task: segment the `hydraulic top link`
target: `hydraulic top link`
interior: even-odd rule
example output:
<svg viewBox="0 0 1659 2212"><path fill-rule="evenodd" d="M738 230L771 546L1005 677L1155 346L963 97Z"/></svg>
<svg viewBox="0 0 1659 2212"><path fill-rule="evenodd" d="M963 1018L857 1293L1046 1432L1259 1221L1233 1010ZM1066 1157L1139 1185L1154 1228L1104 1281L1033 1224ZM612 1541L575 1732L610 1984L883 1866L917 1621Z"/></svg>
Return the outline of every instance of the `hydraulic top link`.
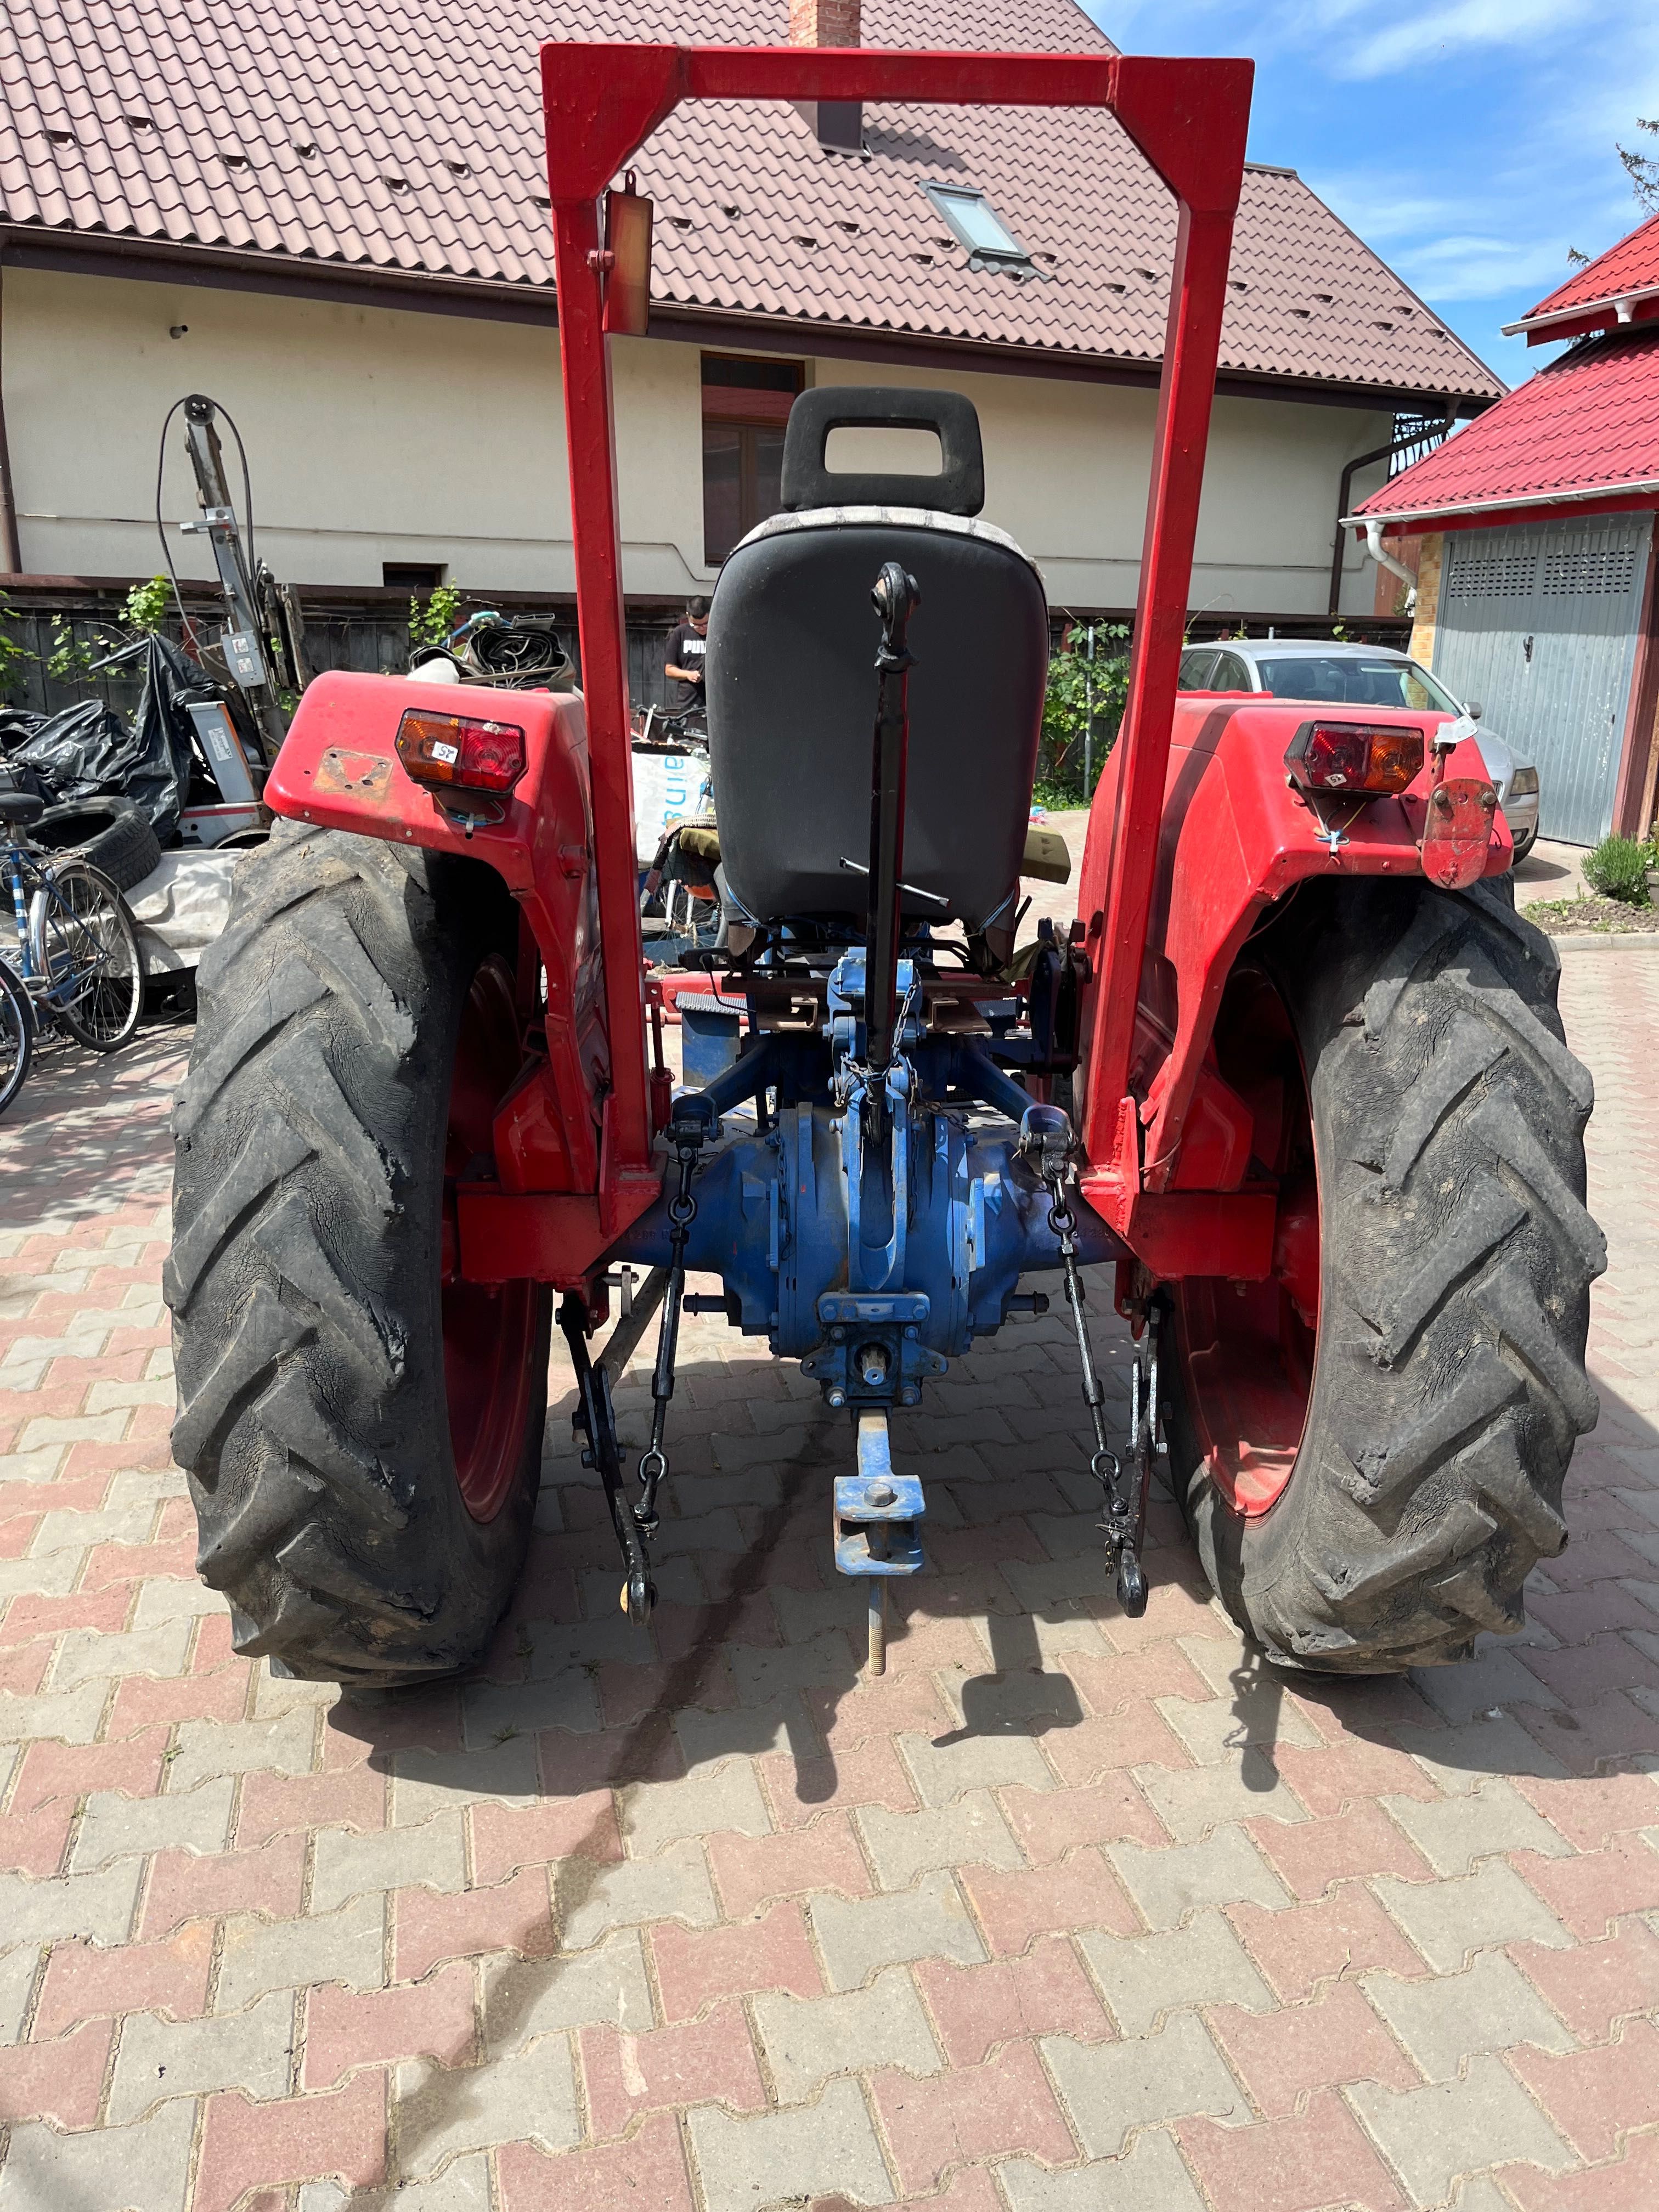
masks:
<svg viewBox="0 0 1659 2212"><path fill-rule="evenodd" d="M902 933L901 903L908 746L908 680L913 658L908 649L908 623L921 597L916 580L895 560L882 566L871 597L882 622L882 637L875 664L879 681L872 755L871 830L865 979L866 1060L873 1078L878 1118L880 1084L896 1049L896 976Z"/></svg>

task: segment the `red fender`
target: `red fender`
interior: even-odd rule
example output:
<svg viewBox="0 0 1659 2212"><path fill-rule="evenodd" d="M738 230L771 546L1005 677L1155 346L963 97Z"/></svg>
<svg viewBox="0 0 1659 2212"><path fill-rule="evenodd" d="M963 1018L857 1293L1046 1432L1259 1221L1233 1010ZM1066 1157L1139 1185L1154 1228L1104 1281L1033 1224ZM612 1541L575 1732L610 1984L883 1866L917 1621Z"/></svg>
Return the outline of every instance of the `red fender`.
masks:
<svg viewBox="0 0 1659 2212"><path fill-rule="evenodd" d="M264 789L265 804L286 817L464 857L494 867L517 902L546 971L546 1004L524 1006L526 1066L496 1113L494 1139L499 1181L460 1187L460 1268L471 1279L503 1279L524 1273L579 1286L610 1244L658 1195L660 1170L621 1178L602 1176L610 1069L594 866L586 730L581 696L532 691L506 693L331 671L307 687ZM523 730L527 766L496 824L477 823L471 836L403 767L395 751L399 721L410 708L509 723ZM533 1266L500 1231L534 1214L537 1246Z"/></svg>
<svg viewBox="0 0 1659 2212"><path fill-rule="evenodd" d="M1130 1079L1139 1127L1135 1132L1093 1080L1098 1053L1098 953L1083 1008L1077 1101L1088 1161L1082 1193L1118 1229L1154 1275L1267 1274L1272 1262L1273 1211L1258 1191L1245 1190L1250 1113L1216 1073L1210 1047L1223 991L1240 949L1265 910L1309 877L1423 874L1425 827L1436 881L1457 883L1504 872L1513 849L1501 812L1483 817L1485 838L1470 845L1468 794L1433 816L1429 764L1401 797L1342 800L1326 793L1316 806L1287 783L1285 755L1293 736L1310 719L1361 720L1432 732L1449 719L1442 714L1310 705L1247 694L1189 693L1176 702ZM1120 760L1113 752L1093 799L1079 895L1085 947L1097 947L1103 933ZM1479 746L1466 738L1448 757L1447 787L1490 787ZM1322 817L1344 833L1336 850L1321 838ZM1212 1194L1206 1204L1180 1203L1183 1193ZM1455 866L1449 849L1451 828L1461 840Z"/></svg>

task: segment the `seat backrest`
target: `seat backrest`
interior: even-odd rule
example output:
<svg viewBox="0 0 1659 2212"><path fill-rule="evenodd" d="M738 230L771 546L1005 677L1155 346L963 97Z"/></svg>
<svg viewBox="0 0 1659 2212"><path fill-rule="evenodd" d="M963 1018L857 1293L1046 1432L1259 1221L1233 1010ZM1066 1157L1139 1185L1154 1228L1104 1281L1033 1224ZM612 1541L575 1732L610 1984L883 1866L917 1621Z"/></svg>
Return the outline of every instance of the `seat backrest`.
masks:
<svg viewBox="0 0 1659 2212"><path fill-rule="evenodd" d="M910 625L909 746L902 879L936 897L905 899L907 915L980 928L1002 915L1018 884L1046 683L1048 642L1047 601L1036 568L1006 534L973 519L983 500L983 471L975 412L957 393L836 386L801 395L791 412L782 470L786 510L749 534L725 563L711 605L707 663L708 722L724 869L734 899L757 922L800 919L862 926L866 878L843 861L868 862L871 770L880 626L870 595L884 561L898 560L917 580L922 597ZM824 467L829 432L849 424L936 430L944 465L936 475L849 475Z"/></svg>

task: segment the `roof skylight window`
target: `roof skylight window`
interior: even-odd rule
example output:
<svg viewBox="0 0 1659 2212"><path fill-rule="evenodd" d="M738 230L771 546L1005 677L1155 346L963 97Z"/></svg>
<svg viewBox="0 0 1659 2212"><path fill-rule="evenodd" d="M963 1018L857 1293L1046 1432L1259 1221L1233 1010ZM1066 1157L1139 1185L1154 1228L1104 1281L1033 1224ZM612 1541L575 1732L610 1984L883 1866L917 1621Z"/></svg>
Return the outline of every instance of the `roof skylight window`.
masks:
<svg viewBox="0 0 1659 2212"><path fill-rule="evenodd" d="M969 251L969 270L1001 270L1020 279L1048 276L1035 265L1030 252L1012 235L980 189L926 180L921 187L957 240Z"/></svg>

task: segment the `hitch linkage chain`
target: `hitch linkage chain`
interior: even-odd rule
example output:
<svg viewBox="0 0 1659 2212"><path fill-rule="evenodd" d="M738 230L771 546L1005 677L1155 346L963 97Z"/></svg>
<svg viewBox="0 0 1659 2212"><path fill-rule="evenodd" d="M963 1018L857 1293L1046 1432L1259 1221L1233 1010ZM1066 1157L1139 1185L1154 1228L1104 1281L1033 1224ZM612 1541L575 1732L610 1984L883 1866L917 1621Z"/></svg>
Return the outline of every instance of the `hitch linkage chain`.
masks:
<svg viewBox="0 0 1659 2212"><path fill-rule="evenodd" d="M677 1119L669 1130L679 1164L679 1188L669 1205L671 1255L658 1350L652 1384L653 1403L651 1442L640 1461L641 1498L633 1509L634 1520L648 1538L657 1531L656 1497L670 1465L663 1446L668 1407L673 1394L678 1333L684 1302L686 1248L698 1208L690 1187L707 1128L696 1120Z"/></svg>
<svg viewBox="0 0 1659 2212"><path fill-rule="evenodd" d="M572 1422L588 1440L580 1457L584 1465L595 1468L601 1478L627 1573L622 1599L623 1609L640 1622L648 1618L655 1600L643 1535L633 1509L623 1494L623 1474L608 1371L590 1359L587 1346L587 1312L582 1295L571 1291L560 1304L559 1322L569 1348L580 1398Z"/></svg>
<svg viewBox="0 0 1659 2212"><path fill-rule="evenodd" d="M1127 1615L1139 1619L1147 1608L1147 1586L1141 1562L1152 1457L1151 1436L1155 1414L1148 1423L1143 1452L1139 1363L1132 1385L1131 1463L1128 1472L1108 1443L1103 1389L1096 1368L1085 1312L1085 1297L1075 1241L1076 1215L1067 1202L1066 1188L1073 1173L1070 1157L1073 1139L1069 1117L1060 1109L1039 1105L1028 1109L1022 1122L1020 1146L1051 1194L1048 1224L1058 1240L1065 1280L1065 1293L1077 1336L1085 1399L1090 1411L1096 1443L1089 1469L1105 1492L1106 1515L1098 1526L1115 1561L1117 1595Z"/></svg>
<svg viewBox="0 0 1659 2212"><path fill-rule="evenodd" d="M640 1462L641 1498L633 1504L623 1495L623 1477L608 1370L591 1360L586 1344L587 1316L583 1299L575 1292L566 1294L558 1317L570 1351L580 1395L573 1423L588 1440L580 1459L599 1473L626 1570L622 1608L639 1622L647 1620L657 1598L649 1572L648 1540L659 1527L655 1497L669 1467L663 1443L668 1402L672 1395L679 1322L684 1299L686 1244L698 1209L690 1186L701 1148L709 1131L707 1120L689 1116L677 1120L670 1130L679 1163L679 1188L670 1204L672 1259L667 1275L660 1339L653 1380L653 1413L651 1443Z"/></svg>

